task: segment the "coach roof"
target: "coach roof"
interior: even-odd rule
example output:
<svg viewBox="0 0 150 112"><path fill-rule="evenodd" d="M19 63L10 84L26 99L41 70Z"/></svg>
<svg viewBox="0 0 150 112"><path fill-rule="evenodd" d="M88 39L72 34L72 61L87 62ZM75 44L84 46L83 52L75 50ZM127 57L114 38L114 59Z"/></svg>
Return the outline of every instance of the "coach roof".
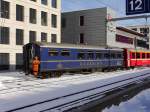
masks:
<svg viewBox="0 0 150 112"><path fill-rule="evenodd" d="M41 47L56 48L70 48L83 49L87 49L102 50L108 50L106 49L110 50L109 49L113 50L117 50L121 51L124 49L116 48L105 48L98 46L85 45L77 44L68 44L64 43L66 44L55 43L41 42L36 42L32 43L28 43L31 44L35 44Z"/></svg>

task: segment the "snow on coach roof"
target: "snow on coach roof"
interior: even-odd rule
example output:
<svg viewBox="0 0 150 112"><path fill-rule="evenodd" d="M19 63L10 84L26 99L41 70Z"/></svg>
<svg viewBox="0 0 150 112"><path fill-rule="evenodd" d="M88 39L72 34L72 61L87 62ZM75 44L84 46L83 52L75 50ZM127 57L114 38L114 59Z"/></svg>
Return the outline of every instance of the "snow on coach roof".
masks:
<svg viewBox="0 0 150 112"><path fill-rule="evenodd" d="M76 44L68 44L64 43L66 44L54 43L52 43L38 42L33 43L36 44L41 47L45 47L58 48L70 48L83 49L87 49L100 50L106 50L108 49L103 47L97 46L86 45ZM115 48L111 49L113 48L108 48L109 51L110 49L113 50L121 51L124 49L119 48Z"/></svg>

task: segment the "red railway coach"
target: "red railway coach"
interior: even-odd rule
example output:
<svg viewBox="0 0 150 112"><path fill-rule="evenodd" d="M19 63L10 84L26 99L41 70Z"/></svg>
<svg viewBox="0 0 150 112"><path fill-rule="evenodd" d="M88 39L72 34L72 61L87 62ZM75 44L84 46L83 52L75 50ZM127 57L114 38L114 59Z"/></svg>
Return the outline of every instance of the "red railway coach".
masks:
<svg viewBox="0 0 150 112"><path fill-rule="evenodd" d="M150 64L150 51L142 50L128 49L124 49L124 55L125 67L129 67L144 66L149 66Z"/></svg>

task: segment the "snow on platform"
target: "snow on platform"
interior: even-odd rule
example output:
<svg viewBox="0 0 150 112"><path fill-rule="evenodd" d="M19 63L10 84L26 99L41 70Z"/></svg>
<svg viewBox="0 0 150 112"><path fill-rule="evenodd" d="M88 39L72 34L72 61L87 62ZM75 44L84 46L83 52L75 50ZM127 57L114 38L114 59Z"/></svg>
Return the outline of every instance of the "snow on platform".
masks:
<svg viewBox="0 0 150 112"><path fill-rule="evenodd" d="M116 88L118 88L129 84L142 79L150 77L150 68L145 68L143 69L137 69L125 71L121 71L109 73L94 73L89 75L85 75L79 74L72 76L64 76L59 78L45 79L36 79L30 76L30 77L26 76L22 73L17 72L11 73L0 73L0 112L30 112L49 111L53 112L58 111L60 112L71 108L76 106L80 106L81 105L102 97L105 93Z"/></svg>

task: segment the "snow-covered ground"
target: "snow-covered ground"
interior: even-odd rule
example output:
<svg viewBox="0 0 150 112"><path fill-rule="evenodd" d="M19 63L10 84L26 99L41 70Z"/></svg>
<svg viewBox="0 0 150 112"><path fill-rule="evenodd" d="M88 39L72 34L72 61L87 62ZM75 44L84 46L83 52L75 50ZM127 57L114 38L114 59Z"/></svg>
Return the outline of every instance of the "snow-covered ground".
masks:
<svg viewBox="0 0 150 112"><path fill-rule="evenodd" d="M3 112L12 110L16 112L30 112L47 111L47 109L53 111L62 111L71 108L75 106L78 106L96 99L102 97L104 93L110 90L133 82L147 77L150 77L150 68L145 68L143 69L136 69L132 70L120 71L108 73L103 73L99 72L87 75L77 74L72 76L68 75L67 74L59 78L45 79L37 79L32 76L25 76L24 73L19 72L7 73L0 73L0 112ZM90 98L91 100L88 99Z"/></svg>

